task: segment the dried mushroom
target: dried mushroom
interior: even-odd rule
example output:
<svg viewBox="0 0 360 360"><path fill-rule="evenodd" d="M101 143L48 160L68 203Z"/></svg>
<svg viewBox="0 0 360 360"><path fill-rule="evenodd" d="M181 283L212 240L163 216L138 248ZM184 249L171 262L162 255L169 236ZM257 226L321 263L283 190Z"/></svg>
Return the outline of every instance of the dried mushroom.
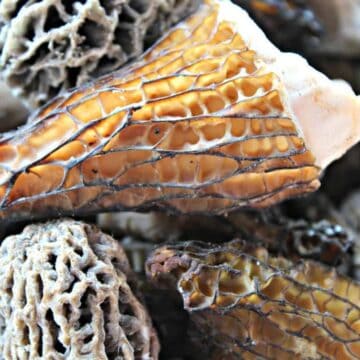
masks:
<svg viewBox="0 0 360 360"><path fill-rule="evenodd" d="M17 94L24 98L29 106L37 107L69 87L77 86L94 77L115 70L131 58L139 56L150 42L155 40L172 25L196 9L199 1L183 0L108 0L104 1L96 0L76 1L44 0L35 2L31 0L5 0L0 2L0 65L4 79Z"/></svg>
<svg viewBox="0 0 360 360"><path fill-rule="evenodd" d="M120 236L128 235L132 237L138 238L147 242L139 248L151 248L150 242L156 242L165 241L169 242L182 241L190 239L206 241L210 238L219 239L220 243L237 237L244 238L253 243L266 247L272 254L286 257L296 261L300 259L312 259L333 266L340 266L343 272L351 271L349 261L352 255L355 235L351 228L333 219L316 221L309 221L301 218L296 220L286 217L278 206L270 209L259 211L244 210L223 216L201 216L185 215L175 216L157 212L152 212L144 214L123 212L99 214L97 223L100 228L115 233ZM127 243L122 242L122 246L132 245L132 240Z"/></svg>
<svg viewBox="0 0 360 360"><path fill-rule="evenodd" d="M241 212L230 215L227 220L233 226L233 233L252 242L263 246L273 254L280 255L295 261L302 259L312 259L333 266L343 265L346 269L350 265L349 261L351 257L354 243L354 233L349 227L345 227L335 222L331 222L327 220L323 220L316 222L311 222L304 220L294 220L287 218L283 215L274 212L270 213Z"/></svg>
<svg viewBox="0 0 360 360"><path fill-rule="evenodd" d="M0 352L5 360L24 359L157 359L159 347L155 333L146 310L135 296L128 282L132 275L126 256L118 242L93 227L71 219L42 224L28 226L21 234L7 237L0 246L0 275L2 280L0 286Z"/></svg>
<svg viewBox="0 0 360 360"><path fill-rule="evenodd" d="M339 274L334 270L312 261L303 261L294 263L284 258L270 256L265 248L253 246L239 240L216 246L204 243L194 242L165 246L156 250L148 260L147 267L149 278L171 288L177 288L196 328L194 341L206 343L202 350L209 351L207 359L342 359L360 359L360 284Z"/></svg>
<svg viewBox="0 0 360 360"><path fill-rule="evenodd" d="M241 8L228 1L210 0L202 4L198 12L174 28L136 62L121 70L55 99L35 115L31 123L10 134L4 134L0 140L0 218L12 219L63 214L80 214L110 210L142 210L154 207L178 213L222 213L241 207L266 207L287 198L316 190L320 184L318 179L322 169L356 143L360 136L360 100L344 82L333 82L312 68L298 55L279 52Z"/></svg>

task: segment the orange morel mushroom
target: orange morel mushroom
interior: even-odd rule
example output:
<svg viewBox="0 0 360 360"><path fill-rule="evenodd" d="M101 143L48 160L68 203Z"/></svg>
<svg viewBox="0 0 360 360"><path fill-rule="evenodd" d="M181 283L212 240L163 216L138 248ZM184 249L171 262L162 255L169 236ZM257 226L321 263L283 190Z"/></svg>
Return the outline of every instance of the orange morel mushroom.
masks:
<svg viewBox="0 0 360 360"><path fill-rule="evenodd" d="M312 261L293 262L284 258L270 255L265 248L237 240L219 245L214 245L198 242L190 242L160 247L147 260L147 271L150 279L170 289L177 289L183 299L185 308L190 312L190 317L196 330L190 329L194 334L192 339L197 345L204 343L202 350L207 352L206 359L342 359L360 359L360 284L339 274L335 270Z"/></svg>
<svg viewBox="0 0 360 360"><path fill-rule="evenodd" d="M263 33L241 8L225 0L210 0L204 2L195 14L171 30L134 64L57 98L39 111L28 125L0 138L0 217L6 219L57 214L77 214L116 209L143 209L155 207L177 212L195 212L222 213L242 206L265 207L289 197L313 191L319 187L319 174L329 163L340 156L360 138L360 101L346 84L332 81L312 68L299 55L282 53L270 43Z"/></svg>

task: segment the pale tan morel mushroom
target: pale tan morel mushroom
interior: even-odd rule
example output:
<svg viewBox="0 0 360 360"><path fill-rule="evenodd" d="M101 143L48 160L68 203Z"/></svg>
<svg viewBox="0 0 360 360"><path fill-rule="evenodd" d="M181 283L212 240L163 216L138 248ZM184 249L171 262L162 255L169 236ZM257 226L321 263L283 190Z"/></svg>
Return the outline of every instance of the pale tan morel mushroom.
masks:
<svg viewBox="0 0 360 360"><path fill-rule="evenodd" d="M21 234L7 237L0 246L0 357L5 360L46 359L92 359L97 360L124 359L158 359L159 345L149 316L143 305L136 297L130 285L133 276L125 254L119 243L90 225L75 220L62 220L43 224L27 226Z"/></svg>
<svg viewBox="0 0 360 360"><path fill-rule="evenodd" d="M330 164L360 139L360 101L347 84L329 79L312 68L298 55L279 52L242 9L226 0L204 1L197 13L171 30L138 61L121 70L55 99L36 114L30 124L0 138L0 217L6 220L60 214L80 214L112 210L141 210L155 207L176 213L222 213L241 207L267 207L287 198L316 190L320 186L319 175Z"/></svg>
<svg viewBox="0 0 360 360"><path fill-rule="evenodd" d="M3 0L0 4L0 67L3 77L14 93L21 97L30 108L36 108L68 88L80 85L86 81L115 70L128 61L137 57L155 40L165 31L195 10L199 4L199 0L86 0L43 0L39 1Z"/></svg>

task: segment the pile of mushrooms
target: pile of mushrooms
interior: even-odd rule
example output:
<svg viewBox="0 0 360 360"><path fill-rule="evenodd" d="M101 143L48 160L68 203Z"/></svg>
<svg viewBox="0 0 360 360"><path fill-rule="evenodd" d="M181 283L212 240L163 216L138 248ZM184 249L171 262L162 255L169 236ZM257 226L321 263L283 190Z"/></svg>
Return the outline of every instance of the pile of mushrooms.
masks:
<svg viewBox="0 0 360 360"><path fill-rule="evenodd" d="M355 272L352 257L358 246L357 235L346 227L328 208L326 218L294 221L280 202L295 197L304 197L318 189L325 169L360 141L360 99L345 81L332 80L312 67L299 55L280 51L241 7L227 0L203 0L192 14L164 33L160 39L139 57L140 38L129 52L125 42L119 49L113 35L122 25L110 0L99 13L105 19L99 39L92 32L80 31L83 18L89 23L101 4L95 1L77 2L70 8L68 2L42 2L22 5L9 0L0 2L1 65L12 89L21 88L20 76L24 76L28 98L40 102L52 93L61 92L32 114L25 125L0 135L0 223L5 233L30 223L20 234L7 236L0 246L0 357L6 359L158 359L160 348L172 332L169 328L184 327L186 345L175 354L180 358L188 345L199 350L186 355L196 359L294 359L360 359L360 284L349 276ZM46 18L42 9L55 9L61 20L60 28L65 31L64 19L69 16L69 28L76 28L87 39L104 40L101 53L85 48L79 74L97 74L106 48L110 57L120 53L116 65L136 55L136 59L125 66L72 89L65 90L69 71L62 73L59 84L52 90L57 68L37 68L32 87L26 61L21 74L18 66L32 40L45 38ZM159 294L166 293L164 303L174 301L187 320L180 325L173 322L165 326L159 316ZM22 34L29 40L20 45L11 41L17 20L26 14L38 17L34 34ZM120 13L129 16L137 11L150 29L146 14L156 20L156 10L141 8L142 1L125 1ZM50 41L42 59L70 54ZM136 236L158 242L171 239L172 243L151 248L133 241ZM95 221L122 239L122 244L83 220ZM147 212L159 209L160 215L123 214L124 211ZM154 2L161 20L169 9ZM132 271L125 250L136 265L137 275ZM164 345L163 357L169 359L174 355ZM147 32L135 22L130 30ZM117 210L117 215L96 215ZM93 51L97 64L90 65ZM17 74L9 76L9 71L16 68ZM174 11L174 19L181 18L180 13ZM166 27L176 20L168 19Z"/></svg>

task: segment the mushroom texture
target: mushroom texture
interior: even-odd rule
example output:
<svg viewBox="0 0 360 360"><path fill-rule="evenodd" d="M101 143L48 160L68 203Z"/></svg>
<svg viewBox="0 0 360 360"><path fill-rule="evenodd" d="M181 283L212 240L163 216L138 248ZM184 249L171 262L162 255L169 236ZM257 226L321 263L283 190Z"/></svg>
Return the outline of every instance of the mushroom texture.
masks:
<svg viewBox="0 0 360 360"><path fill-rule="evenodd" d="M95 77L117 69L130 59L140 55L149 44L160 37L163 32L184 17L194 11L199 4L199 0L102 0L44 0L38 1L2 0L0 4L0 67L4 78L13 91L24 99L29 107L35 108L70 87L77 86Z"/></svg>
<svg viewBox="0 0 360 360"><path fill-rule="evenodd" d="M1 358L6 360L19 359L89 359L105 360L110 359L158 359L159 346L156 335L146 310L135 296L128 282L133 277L124 250L113 238L86 224L70 219L29 226L20 234L6 238L0 248L0 273L2 281L0 287L0 348Z"/></svg>
<svg viewBox="0 0 360 360"><path fill-rule="evenodd" d="M313 191L319 187L319 175L326 166L360 139L360 101L345 83L333 82L312 68L300 56L281 52L269 42L263 33L241 8L225 0L204 1L197 13L175 27L140 59L132 65L55 99L36 114L30 124L0 138L0 217L10 219L55 214L80 214L110 210L141 210L155 207L178 213L223 213L242 206L266 207L289 197Z"/></svg>
<svg viewBox="0 0 360 360"><path fill-rule="evenodd" d="M177 288L196 328L193 332L193 342L207 344L201 348L207 352L207 359L360 359L360 284L339 274L334 270L312 261L305 261L294 263L282 257L273 257L262 247L250 245L239 240L219 245L212 245L204 243L194 242L165 246L158 249L148 258L147 267L149 278L170 288Z"/></svg>

